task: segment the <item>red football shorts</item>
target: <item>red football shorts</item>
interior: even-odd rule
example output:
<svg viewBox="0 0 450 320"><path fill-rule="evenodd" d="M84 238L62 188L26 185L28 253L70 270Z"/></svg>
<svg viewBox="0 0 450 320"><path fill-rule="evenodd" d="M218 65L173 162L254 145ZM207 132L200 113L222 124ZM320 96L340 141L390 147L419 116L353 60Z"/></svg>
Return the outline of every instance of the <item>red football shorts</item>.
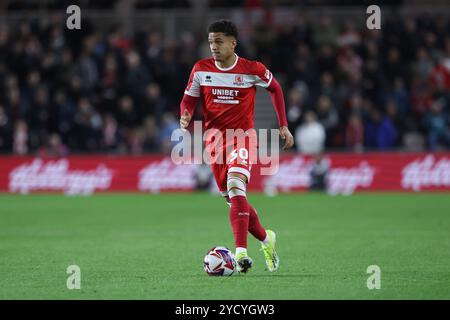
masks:
<svg viewBox="0 0 450 320"><path fill-rule="evenodd" d="M244 139L240 139L239 143L236 139L232 144L228 144L228 149L226 143L223 144L221 150L210 150L210 158L211 168L220 191L223 193L227 191L227 173L239 173L245 175L248 183L250 180L250 175L252 164L256 163L257 147L256 135L251 138L247 135Z"/></svg>

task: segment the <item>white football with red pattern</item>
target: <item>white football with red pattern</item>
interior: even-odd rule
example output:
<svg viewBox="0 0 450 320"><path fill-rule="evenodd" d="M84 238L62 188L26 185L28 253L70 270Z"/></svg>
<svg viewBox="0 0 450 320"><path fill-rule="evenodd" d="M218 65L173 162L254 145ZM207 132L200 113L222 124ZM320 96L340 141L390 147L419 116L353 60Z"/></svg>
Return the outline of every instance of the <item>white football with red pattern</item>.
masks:
<svg viewBox="0 0 450 320"><path fill-rule="evenodd" d="M235 273L236 267L236 262L233 253L229 249L225 247L218 246L213 248L205 255L204 260L204 269L207 274L211 276L230 276Z"/></svg>

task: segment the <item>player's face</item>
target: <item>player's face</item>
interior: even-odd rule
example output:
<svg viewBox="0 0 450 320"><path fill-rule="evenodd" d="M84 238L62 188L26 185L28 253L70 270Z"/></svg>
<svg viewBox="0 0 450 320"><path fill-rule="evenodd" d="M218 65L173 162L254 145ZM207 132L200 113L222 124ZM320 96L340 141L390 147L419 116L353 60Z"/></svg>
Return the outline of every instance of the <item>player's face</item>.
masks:
<svg viewBox="0 0 450 320"><path fill-rule="evenodd" d="M208 40L213 58L217 61L221 62L226 61L229 57L233 55L236 45L236 39L231 36L227 36L221 32L214 33L209 33Z"/></svg>

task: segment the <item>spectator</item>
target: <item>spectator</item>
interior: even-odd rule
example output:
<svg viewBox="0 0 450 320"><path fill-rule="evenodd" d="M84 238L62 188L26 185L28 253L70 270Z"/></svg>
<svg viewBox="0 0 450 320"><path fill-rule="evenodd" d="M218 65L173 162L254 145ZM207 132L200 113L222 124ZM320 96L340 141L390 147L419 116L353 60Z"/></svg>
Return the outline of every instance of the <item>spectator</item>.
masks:
<svg viewBox="0 0 450 320"><path fill-rule="evenodd" d="M129 131L128 140L129 149L129 153L133 155L139 155L143 153L144 132L142 128L137 127L135 127Z"/></svg>
<svg viewBox="0 0 450 320"><path fill-rule="evenodd" d="M450 36L447 36L445 43L445 49L444 56L442 62L445 67L449 72L450 70Z"/></svg>
<svg viewBox="0 0 450 320"><path fill-rule="evenodd" d="M306 90L306 86L299 86L292 88L289 92L289 99L287 107L287 118L290 131L294 132L296 127L300 124L300 120L302 115L305 108Z"/></svg>
<svg viewBox="0 0 450 320"><path fill-rule="evenodd" d="M117 102L118 97L120 93L120 87L121 87L119 75L119 67L117 59L114 55L110 53L106 57L104 64L99 87L100 92L101 106L101 111L104 113L109 113L113 111Z"/></svg>
<svg viewBox="0 0 450 320"><path fill-rule="evenodd" d="M309 189L319 191L323 191L327 189L327 177L330 167L330 161L321 154L319 154L314 157L314 160L311 166L310 174L311 182Z"/></svg>
<svg viewBox="0 0 450 320"><path fill-rule="evenodd" d="M42 85L41 80L41 75L38 70L32 70L27 74L26 81L24 88L22 92L22 95L26 101L30 104L31 104L35 96L35 94L39 85Z"/></svg>
<svg viewBox="0 0 450 320"><path fill-rule="evenodd" d="M196 168L194 175L195 185L195 189L198 190L209 190L213 178L213 174L208 164L199 164Z"/></svg>
<svg viewBox="0 0 450 320"><path fill-rule="evenodd" d="M369 113L369 119L366 123L364 128L365 136L365 146L369 148L382 150L389 149L395 146L397 138L397 132L392 121L389 117L385 116L376 108L372 108Z"/></svg>
<svg viewBox="0 0 450 320"><path fill-rule="evenodd" d="M433 63L428 53L425 48L421 47L417 49L416 57L417 56L416 60L414 64L414 71L418 77L419 79L426 80L429 76L433 67Z"/></svg>
<svg viewBox="0 0 450 320"><path fill-rule="evenodd" d="M342 47L345 46L356 46L361 42L361 38L359 32L356 31L356 27L354 22L352 20L348 20L344 22L344 26L342 31L337 38L337 45Z"/></svg>
<svg viewBox="0 0 450 320"><path fill-rule="evenodd" d="M115 118L112 114L107 114L104 119L103 124L103 139L102 144L104 149L112 152L117 151L122 141L122 135L119 129L118 123Z"/></svg>
<svg viewBox="0 0 450 320"><path fill-rule="evenodd" d="M56 125L53 125L52 130L61 134L62 140L73 145L75 144L72 135L74 127L74 121L76 110L74 102L68 99L67 95L63 90L58 90L55 94L54 100L53 107L51 114L52 123L56 123Z"/></svg>
<svg viewBox="0 0 450 320"><path fill-rule="evenodd" d="M326 144L328 146L333 146L332 141L328 140L334 136L335 130L337 129L339 121L338 113L331 100L328 96L323 95L319 97L317 108L317 116L319 121L322 125L325 130L327 139Z"/></svg>
<svg viewBox="0 0 450 320"><path fill-rule="evenodd" d="M166 99L161 95L161 91L159 85L156 83L151 83L147 85L145 91L145 95L140 107L140 115L144 117L151 115L155 117L158 123L160 123L163 112L169 111L168 108Z"/></svg>
<svg viewBox="0 0 450 320"><path fill-rule="evenodd" d="M23 155L27 154L28 150L28 127L25 121L23 120L18 120L15 125L15 128L13 142L13 152L18 155Z"/></svg>
<svg viewBox="0 0 450 320"><path fill-rule="evenodd" d="M320 95L324 95L328 97L333 101L336 103L339 103L338 98L337 90L335 85L335 81L332 73L328 72L324 72L321 76L321 82L320 86L321 88Z"/></svg>
<svg viewBox="0 0 450 320"><path fill-rule="evenodd" d="M413 81L411 88L411 94L410 94L412 114L415 118L417 120L421 119L430 108L433 100L432 97L432 93L430 85L426 81L419 79L421 78L415 77Z"/></svg>
<svg viewBox="0 0 450 320"><path fill-rule="evenodd" d="M126 128L131 128L137 125L139 120L137 112L134 103L133 99L129 96L124 96L119 99L119 101L117 117L119 123Z"/></svg>
<svg viewBox="0 0 450 320"><path fill-rule="evenodd" d="M325 44L320 47L318 51L318 57L317 64L319 72L323 73L324 72L333 73L335 72L336 64L336 57L335 52L332 46L333 45Z"/></svg>
<svg viewBox="0 0 450 320"><path fill-rule="evenodd" d="M314 39L316 46L320 47L322 45L330 45L334 46L336 42L338 35L338 29L336 25L329 16L323 15L320 20L314 31Z"/></svg>
<svg viewBox="0 0 450 320"><path fill-rule="evenodd" d="M385 71L384 71L387 82L388 80L388 85L392 86L394 82L395 78L399 77L403 79L409 79L409 73L407 69L406 64L401 59L400 53L399 49L395 47L390 47L387 54L386 60L384 64Z"/></svg>
<svg viewBox="0 0 450 320"><path fill-rule="evenodd" d="M136 51L130 51L126 56L127 66L126 85L127 93L128 91L135 100L143 96L146 85L150 82L151 79L149 75L149 71L141 63L141 59L139 55Z"/></svg>
<svg viewBox="0 0 450 320"><path fill-rule="evenodd" d="M64 157L68 155L68 148L63 144L59 135L54 133L50 135L48 139L47 144L39 148L39 150L38 155L42 157Z"/></svg>
<svg viewBox="0 0 450 320"><path fill-rule="evenodd" d="M325 138L326 138L325 131L323 127L317 120L316 115L311 111L307 111L304 116L304 121L302 125L296 130L295 134L297 146L297 150L305 154L309 154L316 155L322 152L324 148Z"/></svg>
<svg viewBox="0 0 450 320"><path fill-rule="evenodd" d="M404 119L410 112L410 99L403 78L397 77L394 81L393 89L390 94L390 96L392 99L392 103L394 103L396 107L397 114L399 118Z"/></svg>
<svg viewBox="0 0 450 320"><path fill-rule="evenodd" d="M175 142L171 140L171 136L173 131L179 128L179 124L177 120L175 118L172 113L165 113L162 118L162 122L159 139L160 143L162 149L160 150L165 154L170 154L171 149Z"/></svg>
<svg viewBox="0 0 450 320"><path fill-rule="evenodd" d="M7 112L12 122L16 122L17 120L25 118L29 109L28 104L24 100L18 87L14 85L9 85L9 88L7 88L6 99L6 104L5 104Z"/></svg>
<svg viewBox="0 0 450 320"><path fill-rule="evenodd" d="M8 151L11 147L12 130L10 121L8 116L5 111L5 109L0 103L0 151Z"/></svg>
<svg viewBox="0 0 450 320"><path fill-rule="evenodd" d="M427 113L424 119L424 125L427 131L428 139L428 145L431 151L436 150L441 143L443 146L450 147L449 115L444 112L445 100L442 98L434 101L433 102L430 109Z"/></svg>
<svg viewBox="0 0 450 320"><path fill-rule="evenodd" d="M377 101L379 98L379 94L382 89L383 83L383 72L380 68L380 64L377 58L369 58L366 62L363 68L363 72L362 76L363 78L361 86L363 92L367 97L373 101Z"/></svg>
<svg viewBox="0 0 450 320"><path fill-rule="evenodd" d="M345 145L353 151L358 152L363 151L364 139L364 128L363 123L361 117L358 113L353 113L350 117L346 129L346 140Z"/></svg>
<svg viewBox="0 0 450 320"><path fill-rule="evenodd" d="M28 116L27 122L29 126L30 136L30 142L32 149L35 149L46 142L48 132L50 116L50 109L48 93L47 88L39 86L35 92L31 106Z"/></svg>
<svg viewBox="0 0 450 320"><path fill-rule="evenodd" d="M88 98L81 98L78 103L78 107L77 111L75 115L75 131L78 138L77 143L78 148L83 151L94 151L99 150L100 146L101 131L102 125L102 120L100 116L96 111Z"/></svg>
<svg viewBox="0 0 450 320"><path fill-rule="evenodd" d="M93 45L91 41L86 41L85 45L86 47L82 55L79 65L79 73L81 81L81 89L83 93L88 95L92 93L99 80L99 74L96 62L95 61L92 56L92 45Z"/></svg>
<svg viewBox="0 0 450 320"><path fill-rule="evenodd" d="M145 118L144 123L144 130L143 147L145 152L155 152L159 151L159 147L158 134L157 134L159 130L158 126L154 117L150 116L149 116Z"/></svg>
<svg viewBox="0 0 450 320"><path fill-rule="evenodd" d="M450 70L447 69L444 64L444 60L442 56L438 55L434 58L434 66L430 74L430 79L429 79L433 92L437 94L444 94L450 91Z"/></svg>
<svg viewBox="0 0 450 320"><path fill-rule="evenodd" d="M342 48L337 58L337 62L339 70L344 76L349 77L352 75L361 73L363 65L363 61L361 57L357 54L353 48L349 46Z"/></svg>

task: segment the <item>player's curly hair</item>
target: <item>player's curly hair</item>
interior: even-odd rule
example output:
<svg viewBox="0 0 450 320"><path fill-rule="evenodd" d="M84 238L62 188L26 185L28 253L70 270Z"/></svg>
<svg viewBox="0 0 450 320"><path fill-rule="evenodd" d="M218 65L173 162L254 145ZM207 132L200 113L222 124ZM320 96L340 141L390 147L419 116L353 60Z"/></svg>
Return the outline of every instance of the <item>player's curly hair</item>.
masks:
<svg viewBox="0 0 450 320"><path fill-rule="evenodd" d="M209 25L208 29L208 33L214 32L221 32L228 36L233 36L236 40L238 36L237 26L236 28L236 26L232 21L224 19L213 22Z"/></svg>

